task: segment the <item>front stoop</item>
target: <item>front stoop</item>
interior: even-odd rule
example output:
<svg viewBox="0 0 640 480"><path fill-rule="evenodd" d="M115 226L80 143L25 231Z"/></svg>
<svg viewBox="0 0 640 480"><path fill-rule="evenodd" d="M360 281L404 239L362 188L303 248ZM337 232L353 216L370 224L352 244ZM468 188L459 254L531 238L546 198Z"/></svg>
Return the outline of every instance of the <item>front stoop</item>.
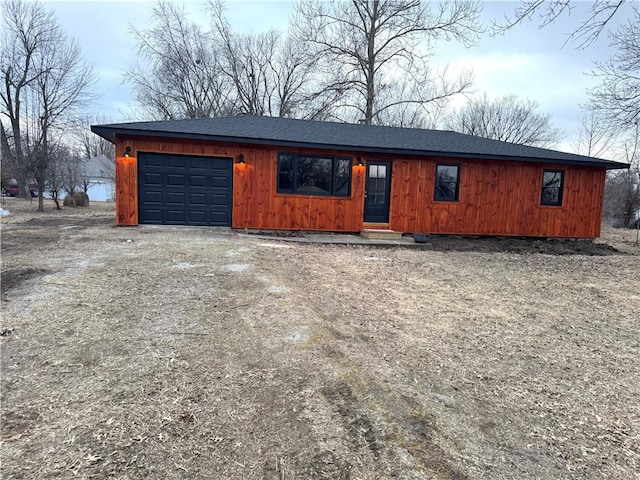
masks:
<svg viewBox="0 0 640 480"><path fill-rule="evenodd" d="M402 233L397 231L380 229L363 229L360 233L361 236L368 239L383 240L402 240Z"/></svg>

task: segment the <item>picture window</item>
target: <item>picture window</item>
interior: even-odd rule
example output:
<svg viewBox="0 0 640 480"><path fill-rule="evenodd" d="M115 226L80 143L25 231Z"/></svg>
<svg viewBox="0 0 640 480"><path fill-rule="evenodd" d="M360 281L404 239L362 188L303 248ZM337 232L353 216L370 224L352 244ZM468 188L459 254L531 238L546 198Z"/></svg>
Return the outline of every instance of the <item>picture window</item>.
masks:
<svg viewBox="0 0 640 480"><path fill-rule="evenodd" d="M286 193L308 195L350 197L351 173L352 159L348 158L281 153L278 157L278 179L277 189L278 193Z"/></svg>

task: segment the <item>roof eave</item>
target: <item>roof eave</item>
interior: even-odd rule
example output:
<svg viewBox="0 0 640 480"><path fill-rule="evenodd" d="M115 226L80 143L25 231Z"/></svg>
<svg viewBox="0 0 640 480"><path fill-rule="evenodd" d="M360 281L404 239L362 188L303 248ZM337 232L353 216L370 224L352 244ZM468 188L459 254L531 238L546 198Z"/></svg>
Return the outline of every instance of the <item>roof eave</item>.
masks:
<svg viewBox="0 0 640 480"><path fill-rule="evenodd" d="M176 138L246 144L297 147L344 151L356 151L365 153L388 154L397 154L413 156L434 157L462 158L555 164L593 167L609 169L620 169L629 168L629 164L619 162L607 161L600 162L573 160L547 159L536 157L530 157L453 152L418 150L329 144L309 142L278 140L273 140L258 138L241 137L166 131L117 128L106 126L92 126L91 131L112 143L116 144L116 136Z"/></svg>

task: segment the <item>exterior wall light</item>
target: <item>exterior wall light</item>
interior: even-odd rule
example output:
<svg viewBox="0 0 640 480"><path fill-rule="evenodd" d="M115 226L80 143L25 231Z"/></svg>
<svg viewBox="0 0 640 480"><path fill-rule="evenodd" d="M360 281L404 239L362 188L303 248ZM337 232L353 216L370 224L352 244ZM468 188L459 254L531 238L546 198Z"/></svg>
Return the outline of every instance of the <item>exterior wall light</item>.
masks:
<svg viewBox="0 0 640 480"><path fill-rule="evenodd" d="M244 155L243 153L238 154L237 163L241 164L245 164Z"/></svg>
<svg viewBox="0 0 640 480"><path fill-rule="evenodd" d="M357 159L357 166L363 166L363 162L362 157L358 156Z"/></svg>
<svg viewBox="0 0 640 480"><path fill-rule="evenodd" d="M130 146L126 146L124 151L124 155L125 157L129 157L131 153L132 149Z"/></svg>

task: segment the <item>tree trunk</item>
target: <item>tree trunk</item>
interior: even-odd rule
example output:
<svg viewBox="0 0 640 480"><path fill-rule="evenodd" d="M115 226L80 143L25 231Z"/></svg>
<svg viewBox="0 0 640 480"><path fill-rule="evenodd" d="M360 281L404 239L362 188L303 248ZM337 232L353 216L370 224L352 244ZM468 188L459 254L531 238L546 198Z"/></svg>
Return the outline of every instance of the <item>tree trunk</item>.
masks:
<svg viewBox="0 0 640 480"><path fill-rule="evenodd" d="M21 106L20 95L20 90L16 91L15 107L15 111L13 115L10 119L13 133L15 156L14 160L15 174L18 185L20 198L30 198L30 191L27 178L28 176L27 167L24 158L24 153L22 147L22 140L20 120L20 110Z"/></svg>
<svg viewBox="0 0 640 480"><path fill-rule="evenodd" d="M375 76L376 58L375 54L376 22L378 15L379 0L375 0L372 5L371 22L369 34L367 41L367 54L366 77L366 102L364 123L368 125L372 125L373 115L373 111L375 100Z"/></svg>
<svg viewBox="0 0 640 480"><path fill-rule="evenodd" d="M47 161L48 151L48 124L44 120L42 127L42 150L38 159L37 167L38 173L37 181L39 190L38 195L38 211L43 212L44 210L44 190ZM44 118L48 118L48 110L45 103Z"/></svg>
<svg viewBox="0 0 640 480"><path fill-rule="evenodd" d="M44 211L44 196L45 184L44 177L40 176L37 183L38 187L38 210L40 211Z"/></svg>

